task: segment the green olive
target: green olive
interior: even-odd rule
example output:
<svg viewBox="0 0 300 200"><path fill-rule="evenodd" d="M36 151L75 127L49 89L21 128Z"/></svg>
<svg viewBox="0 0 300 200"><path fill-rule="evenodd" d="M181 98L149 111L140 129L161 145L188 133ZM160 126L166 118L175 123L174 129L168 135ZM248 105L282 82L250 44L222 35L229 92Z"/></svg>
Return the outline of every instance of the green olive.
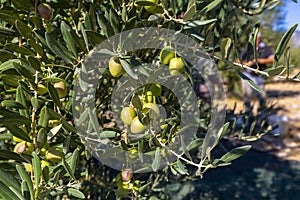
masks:
<svg viewBox="0 0 300 200"><path fill-rule="evenodd" d="M171 59L175 57L175 53L174 49L170 46L167 46L163 48L160 53L160 62L165 65L168 65Z"/></svg>
<svg viewBox="0 0 300 200"><path fill-rule="evenodd" d="M132 121L136 115L136 113L134 109L130 107L124 107L121 112L121 119L126 125L130 125L132 122Z"/></svg>
<svg viewBox="0 0 300 200"><path fill-rule="evenodd" d="M40 95L46 94L48 91L47 87L41 84L38 84L38 92L36 92Z"/></svg>
<svg viewBox="0 0 300 200"><path fill-rule="evenodd" d="M156 6L144 6L145 10L151 13L158 7ZM158 4L158 0L147 0L148 2L152 2L153 3Z"/></svg>
<svg viewBox="0 0 300 200"><path fill-rule="evenodd" d="M170 60L169 67L170 74L174 76L178 76L180 74L184 71L184 64L182 58L176 57L178 58L173 58Z"/></svg>
<svg viewBox="0 0 300 200"><path fill-rule="evenodd" d="M111 57L109 61L109 70L112 76L114 77L118 77L124 74L125 72L121 64L120 63L119 59L116 57Z"/></svg>
<svg viewBox="0 0 300 200"><path fill-rule="evenodd" d="M62 149L58 147L50 147L47 151L45 155L45 159L50 161L53 162L60 162L65 156L65 155Z"/></svg>
<svg viewBox="0 0 300 200"><path fill-rule="evenodd" d="M130 128L130 130L131 132L136 134L141 133L145 131L145 125L141 123L137 115L132 121Z"/></svg>

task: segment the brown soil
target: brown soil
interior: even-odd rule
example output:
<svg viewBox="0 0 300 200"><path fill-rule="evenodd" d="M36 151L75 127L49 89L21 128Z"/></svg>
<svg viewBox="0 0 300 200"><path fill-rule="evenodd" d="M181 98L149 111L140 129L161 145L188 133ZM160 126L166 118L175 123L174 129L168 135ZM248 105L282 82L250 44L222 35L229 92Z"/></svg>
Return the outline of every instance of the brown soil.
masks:
<svg viewBox="0 0 300 200"><path fill-rule="evenodd" d="M264 151L267 151L283 159L300 161L300 81L296 82L277 80L273 80L266 84L266 88L268 96L268 103L277 105L274 107L279 108L277 115L286 116L288 117L288 122L289 130L287 134L279 136L267 135L261 139L253 143L253 148ZM243 110L243 102L236 98L228 98L227 101L228 108L233 108L235 102L236 104L236 112L238 113Z"/></svg>

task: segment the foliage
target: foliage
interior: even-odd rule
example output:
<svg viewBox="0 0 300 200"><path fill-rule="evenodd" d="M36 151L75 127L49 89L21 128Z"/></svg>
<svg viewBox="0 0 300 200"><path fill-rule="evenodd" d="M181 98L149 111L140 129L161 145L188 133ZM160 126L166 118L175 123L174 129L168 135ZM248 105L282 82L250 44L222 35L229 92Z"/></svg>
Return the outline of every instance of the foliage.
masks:
<svg viewBox="0 0 300 200"><path fill-rule="evenodd" d="M250 29L258 30L259 26L253 27L249 21L241 21L240 15L252 15L261 13L273 6L278 1L259 1L256 7L253 2L219 0L215 1L172 1L162 0L156 3L141 1L59 0L36 1L30 0L3 0L0 10L1 27L0 32L0 90L1 94L0 121L1 130L0 169L0 196L4 199L38 199L73 198L84 199L125 197L140 198L167 198L163 193L154 189L171 177L193 177L202 176L204 172L211 168L228 165L234 160L249 150L249 146L238 147L218 157L212 152L224 135L245 140L255 140L270 131L261 123L255 123L246 131L247 115L238 136L233 134L238 118L231 118L219 131L214 145L204 152L211 108L209 103L199 97L201 113L198 132L189 144L182 144L184 151L175 161L160 169L160 162L165 136L170 141L180 127L177 119L180 109L172 92L162 87L162 94L147 101L159 102L172 108L167 110L170 117L160 141L155 137L148 138L150 153L154 158L152 169L160 173L134 174L130 182L124 182L121 173L101 164L90 155L76 130L72 108L73 101L72 96L74 92L72 87L78 78L76 68L83 69L83 61L92 49L111 36L133 28L150 27L160 27L175 30L191 37L218 61L233 64L227 60L230 50L234 55L238 44L238 39ZM118 145L136 155L139 150L136 144L124 142L123 131L115 125L109 109L113 87L119 78L110 75L107 63L105 63L96 90L96 104L98 121L102 130L106 130L106 137L112 140ZM158 61L160 49L147 49L120 55L117 51L109 51L109 55L118 57L123 68L130 77L135 77L134 66ZM151 115L151 108L139 106L138 96L144 97L150 89L141 88L132 102L144 124ZM287 33L278 47L278 56L281 56L289 38ZM192 77L192 66L186 64L184 73L185 77ZM234 63L233 68L238 71L242 71L242 67ZM189 78L190 83L193 84L198 80ZM267 71L267 75L278 75ZM275 63L273 70L277 68Z"/></svg>

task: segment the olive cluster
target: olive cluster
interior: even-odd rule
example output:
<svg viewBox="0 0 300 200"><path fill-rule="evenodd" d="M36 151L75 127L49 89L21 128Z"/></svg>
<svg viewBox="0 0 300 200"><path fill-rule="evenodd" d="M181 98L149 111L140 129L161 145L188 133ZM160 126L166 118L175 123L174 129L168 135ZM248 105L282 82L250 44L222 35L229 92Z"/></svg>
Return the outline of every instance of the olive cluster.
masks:
<svg viewBox="0 0 300 200"><path fill-rule="evenodd" d="M167 46L163 48L160 53L160 60L161 64L168 65L169 65L169 70L171 75L176 76L180 75L184 70L184 63L182 58L177 56L175 51L171 46Z"/></svg>
<svg viewBox="0 0 300 200"><path fill-rule="evenodd" d="M134 107L133 103L130 104L130 106L124 107L121 112L120 117L124 124L130 126L130 132L134 134L139 134L144 132L146 128L147 122L152 119L158 118L160 115L160 111L158 106L155 102L157 97L160 96L161 92L161 86L158 84L153 84L148 84L144 89L144 93L140 96L142 100L141 103L142 104L140 109ZM137 115L139 111L140 115Z"/></svg>

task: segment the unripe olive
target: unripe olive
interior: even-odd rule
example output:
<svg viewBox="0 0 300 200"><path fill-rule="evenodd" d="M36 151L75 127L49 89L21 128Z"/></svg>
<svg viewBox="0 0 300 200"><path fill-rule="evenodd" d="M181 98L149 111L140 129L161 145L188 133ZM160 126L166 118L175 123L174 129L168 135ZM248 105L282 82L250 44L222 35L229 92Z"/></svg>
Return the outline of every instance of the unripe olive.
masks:
<svg viewBox="0 0 300 200"><path fill-rule="evenodd" d="M155 10L157 6L144 6L145 10L146 10L151 13ZM148 2L152 2L156 4L158 4L158 0L147 0Z"/></svg>
<svg viewBox="0 0 300 200"><path fill-rule="evenodd" d="M120 63L119 59L116 57L111 57L109 61L109 70L112 76L114 77L118 77L124 74L125 72L121 64Z"/></svg>
<svg viewBox="0 0 300 200"><path fill-rule="evenodd" d="M36 92L40 95L46 94L48 91L47 87L41 84L38 84L38 92Z"/></svg>
<svg viewBox="0 0 300 200"><path fill-rule="evenodd" d="M180 74L184 71L184 64L182 59L178 57L177 58L173 58L170 60L169 67L170 74L174 76L178 76Z"/></svg>
<svg viewBox="0 0 300 200"><path fill-rule="evenodd" d="M130 107L124 107L121 112L121 119L126 125L130 125L131 124L133 119L136 115L136 113L134 109Z"/></svg>
<svg viewBox="0 0 300 200"><path fill-rule="evenodd" d="M46 20L51 20L53 17L53 11L50 5L45 3L43 3L39 5L37 9L41 17Z"/></svg>
<svg viewBox="0 0 300 200"><path fill-rule="evenodd" d="M160 62L165 65L168 65L171 59L175 57L175 53L174 49L170 46L167 46L163 48L160 53Z"/></svg>
<svg viewBox="0 0 300 200"><path fill-rule="evenodd" d="M141 123L137 115L132 121L130 128L130 131L133 133L137 133L135 134L141 133L145 131L145 125Z"/></svg>
<svg viewBox="0 0 300 200"><path fill-rule="evenodd" d="M46 152L45 159L50 161L53 162L60 162L65 156L65 155L62 149L58 147L50 147L48 151Z"/></svg>

